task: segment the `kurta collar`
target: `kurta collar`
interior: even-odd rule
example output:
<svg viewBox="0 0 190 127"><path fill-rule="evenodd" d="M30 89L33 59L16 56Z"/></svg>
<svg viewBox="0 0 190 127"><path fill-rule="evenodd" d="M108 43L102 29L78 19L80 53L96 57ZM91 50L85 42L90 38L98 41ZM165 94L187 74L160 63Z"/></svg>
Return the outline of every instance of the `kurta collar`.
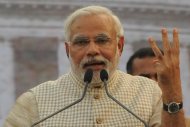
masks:
<svg viewBox="0 0 190 127"><path fill-rule="evenodd" d="M72 82L78 86L78 87L83 88L84 88L84 83L82 79L81 79L71 70L69 74L69 77L72 78L70 79L74 81ZM118 75L118 70L116 70L111 77L110 76L107 82L108 89L110 89L111 90L115 85L116 87L117 82L116 84ZM99 84L96 86L91 85L93 84L89 84L88 90L89 89L102 88L100 89L104 88L104 86L103 82Z"/></svg>

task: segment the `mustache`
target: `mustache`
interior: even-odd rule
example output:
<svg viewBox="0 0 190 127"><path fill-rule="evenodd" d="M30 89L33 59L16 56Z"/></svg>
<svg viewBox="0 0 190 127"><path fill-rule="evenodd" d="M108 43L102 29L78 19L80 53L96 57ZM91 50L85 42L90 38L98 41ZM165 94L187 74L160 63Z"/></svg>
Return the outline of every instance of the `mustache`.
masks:
<svg viewBox="0 0 190 127"><path fill-rule="evenodd" d="M90 58L86 58L81 61L80 66L83 68L93 65L102 65L107 66L108 62L109 62L106 58L100 57L88 57Z"/></svg>

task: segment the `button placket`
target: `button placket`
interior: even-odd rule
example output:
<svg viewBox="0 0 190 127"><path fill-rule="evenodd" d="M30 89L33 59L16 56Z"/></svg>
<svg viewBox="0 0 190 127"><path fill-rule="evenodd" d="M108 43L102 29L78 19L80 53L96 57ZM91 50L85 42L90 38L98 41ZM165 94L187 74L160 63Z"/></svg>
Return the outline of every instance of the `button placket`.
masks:
<svg viewBox="0 0 190 127"><path fill-rule="evenodd" d="M99 99L101 98L101 89L100 88L96 88L94 91L94 96L93 94L94 99L98 100Z"/></svg>

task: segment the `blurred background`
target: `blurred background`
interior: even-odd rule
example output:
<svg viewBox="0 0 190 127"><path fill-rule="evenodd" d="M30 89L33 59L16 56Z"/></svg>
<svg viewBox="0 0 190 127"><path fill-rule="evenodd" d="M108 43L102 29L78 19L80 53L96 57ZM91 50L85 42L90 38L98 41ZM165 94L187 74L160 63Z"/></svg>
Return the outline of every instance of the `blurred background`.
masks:
<svg viewBox="0 0 190 127"><path fill-rule="evenodd" d="M154 37L159 43L161 39L160 29L164 27L168 28L170 32L170 38L172 41L172 35L171 31L175 27L179 28L181 45L180 43L181 52L180 56L181 66L181 78L183 91L185 112L190 118L190 0L119 0L0 0L0 126L1 126L7 114L14 103L16 98L28 89L48 80L54 80L59 76L69 71L70 67L64 48L63 23L68 14L81 7L89 5L100 5L108 7L115 12L121 20L125 31L125 45L121 59L119 69L125 71L126 63L131 54L139 48L148 46L147 38L150 36Z"/></svg>

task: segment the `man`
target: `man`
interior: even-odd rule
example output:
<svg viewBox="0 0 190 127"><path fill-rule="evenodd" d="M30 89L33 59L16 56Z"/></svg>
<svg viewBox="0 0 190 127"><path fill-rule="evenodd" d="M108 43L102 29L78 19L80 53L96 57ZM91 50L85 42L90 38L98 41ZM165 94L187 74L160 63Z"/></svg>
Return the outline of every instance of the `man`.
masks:
<svg viewBox="0 0 190 127"><path fill-rule="evenodd" d="M143 76L154 80L157 81L157 73L155 68L154 61L156 59L155 55L153 51L150 47L144 47L146 48L141 48L134 53L129 59L126 65L126 69L128 74Z"/></svg>
<svg viewBox="0 0 190 127"><path fill-rule="evenodd" d="M155 69L154 61L156 58L156 57L153 51L150 47L146 47L142 48L138 49L140 50L135 51L129 59L126 65L126 69L128 74L135 75L143 76L149 78L153 80L158 81L156 67ZM190 127L190 119L188 118L186 118L186 126L189 127ZM182 96L181 94L180 96ZM163 51L162 52L163 54Z"/></svg>
<svg viewBox="0 0 190 127"><path fill-rule="evenodd" d="M141 48L134 53L129 59L126 65L126 69L128 74L135 75L143 76L151 79L156 81L158 80L157 78L157 74L156 69L154 64L154 60L156 60L156 57L153 51L150 47L144 47L146 48ZM163 51L162 52L163 54Z"/></svg>
<svg viewBox="0 0 190 127"><path fill-rule="evenodd" d="M117 70L118 63L123 49L124 43L123 29L119 20L109 9L99 6L89 6L77 10L69 16L65 22L65 28L64 26L66 42L65 44L67 55L71 64L71 71L55 81L46 82L32 89L20 96L7 119L4 126L7 127L29 127L35 122L72 103L80 97L84 89L83 76L87 69L91 68L93 71L93 76L92 81L89 85L85 98L78 104L40 123L40 127L61 127L65 126L69 127L82 126L92 127L92 126L115 127L122 127L126 126L131 127L144 126L141 122L109 98L105 92L103 87L104 85L100 78L100 71L103 69L107 70L109 77L107 83L109 92L123 104L127 106L149 125L151 127L173 127L177 126L184 127L183 109L180 109L175 113L170 114L166 111L162 111L162 97L166 104L171 101L166 98L165 94L161 95L161 91L154 81L145 78L133 76ZM170 89L172 84L177 87L179 85L172 82L170 73L164 73L159 73L160 84L167 83L168 86L166 90ZM153 40L150 39L151 44L155 51L155 52L159 52L156 45ZM176 30L174 30L174 38L176 38L178 34ZM172 101L180 102L181 101L175 98ZM166 36L167 32L162 32L163 36ZM176 39L173 44L179 44ZM161 114L163 119L161 126ZM168 120L172 122L171 126ZM159 58L158 62L162 61ZM164 40L164 42L169 43Z"/></svg>

